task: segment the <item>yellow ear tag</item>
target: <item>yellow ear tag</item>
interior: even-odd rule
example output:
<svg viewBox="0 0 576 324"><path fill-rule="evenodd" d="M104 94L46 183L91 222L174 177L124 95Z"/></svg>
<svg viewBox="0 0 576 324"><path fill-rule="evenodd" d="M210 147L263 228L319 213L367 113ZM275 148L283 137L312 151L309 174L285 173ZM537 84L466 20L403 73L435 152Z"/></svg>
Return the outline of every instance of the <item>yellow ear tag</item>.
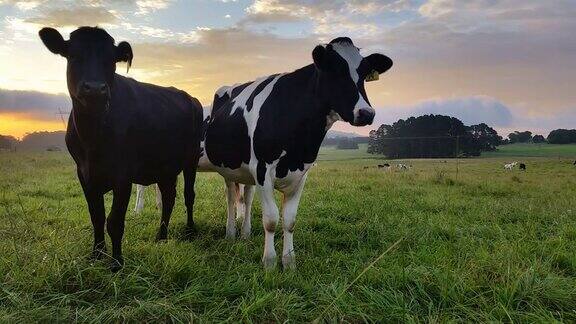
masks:
<svg viewBox="0 0 576 324"><path fill-rule="evenodd" d="M379 80L379 75L378 71L374 70L366 76L365 81L368 82L375 81Z"/></svg>

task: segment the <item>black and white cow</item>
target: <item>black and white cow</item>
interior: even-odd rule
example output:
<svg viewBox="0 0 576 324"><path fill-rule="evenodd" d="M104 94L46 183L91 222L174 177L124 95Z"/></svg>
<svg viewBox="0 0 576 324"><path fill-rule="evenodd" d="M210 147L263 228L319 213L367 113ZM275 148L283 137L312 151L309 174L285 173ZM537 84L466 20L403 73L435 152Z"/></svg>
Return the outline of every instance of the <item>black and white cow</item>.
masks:
<svg viewBox="0 0 576 324"><path fill-rule="evenodd" d="M342 120L354 126L364 126L372 123L375 113L370 104L364 88L364 80L369 74L386 72L393 65L392 60L383 54L374 54L363 57L350 38L343 37L332 40L329 44L317 46L312 53L314 63L289 73L271 75L239 85L223 87L216 92L203 143L203 153L199 162L199 171L216 171L225 178L227 188L228 210L226 236L231 238L236 236L235 207L238 197L243 197L244 220L242 227L242 237L249 237L251 229L251 207L255 187L261 196L265 237L265 243L262 261L266 269L276 267L276 256L274 238L280 214L274 199L274 189L281 191L284 196L282 214L284 236L282 259L284 268L295 268L295 255L293 243L293 234L297 209L308 171L316 160L320 146L328 130L335 121Z"/></svg>

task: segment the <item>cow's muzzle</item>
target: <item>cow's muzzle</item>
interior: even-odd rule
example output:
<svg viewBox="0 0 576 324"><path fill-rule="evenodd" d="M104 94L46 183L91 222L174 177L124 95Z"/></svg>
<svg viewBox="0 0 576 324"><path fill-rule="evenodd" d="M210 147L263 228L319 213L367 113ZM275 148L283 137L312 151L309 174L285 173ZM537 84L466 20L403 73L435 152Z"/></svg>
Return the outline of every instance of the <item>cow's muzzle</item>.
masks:
<svg viewBox="0 0 576 324"><path fill-rule="evenodd" d="M354 122L351 124L354 126L362 126L371 125L373 122L375 115L375 111L372 107L369 107L365 108L360 108L355 115Z"/></svg>

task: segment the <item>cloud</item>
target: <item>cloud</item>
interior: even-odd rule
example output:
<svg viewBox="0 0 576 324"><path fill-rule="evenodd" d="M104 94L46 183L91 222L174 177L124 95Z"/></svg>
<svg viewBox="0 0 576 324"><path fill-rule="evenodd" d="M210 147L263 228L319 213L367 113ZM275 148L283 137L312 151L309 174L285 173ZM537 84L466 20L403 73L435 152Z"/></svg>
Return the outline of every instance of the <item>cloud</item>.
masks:
<svg viewBox="0 0 576 324"><path fill-rule="evenodd" d="M60 108L63 111L70 111L71 107L71 101L69 96L62 94L58 95L45 93L36 91L25 91L0 89L0 114L6 113L27 115L28 116L32 116L37 119L52 120L59 118L56 114Z"/></svg>
<svg viewBox="0 0 576 324"><path fill-rule="evenodd" d="M437 114L446 115L458 118L466 125L485 123L492 126L501 127L508 127L512 126L514 122L514 118L510 108L496 99L486 96L474 96L470 97L465 97L442 99L427 100L411 106L395 108L391 107L378 110L378 120L382 123L391 123L401 118L406 118L412 116L419 116L427 114Z"/></svg>
<svg viewBox="0 0 576 324"><path fill-rule="evenodd" d="M117 21L117 17L110 11L101 7L73 7L71 8L51 9L38 16L27 19L26 22L44 26L59 27L73 26L110 24Z"/></svg>
<svg viewBox="0 0 576 324"><path fill-rule="evenodd" d="M411 0L334 0L320 0L316 1L300 0L257 0L246 9L247 16L240 21L240 25L286 22L310 21L314 27L313 33L318 35L326 41L328 37L343 34L359 37L365 37L376 34L380 28L376 21L367 21L367 18L371 18L385 11L396 12L409 9L413 6Z"/></svg>

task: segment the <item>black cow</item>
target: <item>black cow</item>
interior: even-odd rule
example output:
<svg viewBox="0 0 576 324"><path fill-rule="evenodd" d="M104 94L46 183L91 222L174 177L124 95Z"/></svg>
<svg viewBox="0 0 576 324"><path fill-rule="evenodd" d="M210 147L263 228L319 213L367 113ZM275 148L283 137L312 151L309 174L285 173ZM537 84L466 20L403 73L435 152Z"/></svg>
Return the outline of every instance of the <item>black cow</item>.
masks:
<svg viewBox="0 0 576 324"><path fill-rule="evenodd" d="M526 171L526 164L522 163L519 163L519 170Z"/></svg>
<svg viewBox="0 0 576 324"><path fill-rule="evenodd" d="M227 237L235 237L234 200L238 191L237 183L245 184L244 191L245 212L242 234L243 238L250 235L250 206L252 201L254 184L261 195L265 236L263 262L266 269L276 266L276 253L274 247L274 237L279 217L279 211L274 200L274 188L284 193L283 216L284 241L282 257L283 267L295 267L295 256L293 244L293 233L298 205L308 171L316 160L320 146L328 130L335 121L342 120L354 126L364 126L372 123L376 111L370 105L364 87L364 81L368 76L373 77L388 70L393 64L391 59L381 54L372 54L364 58L349 38L342 37L332 40L329 44L317 46L312 53L314 63L290 73L272 75L239 85L219 89L215 95L204 144L205 155L200 158L199 169L217 171L225 178L228 190L228 206Z"/></svg>
<svg viewBox="0 0 576 324"><path fill-rule="evenodd" d="M140 82L115 74L116 62L127 62L129 68L133 58L131 46L126 42L121 42L116 46L112 37L105 30L94 27L81 27L70 34L70 39L66 41L56 29L44 28L38 33L45 46L53 53L61 55L67 59L67 85L73 105L66 134L66 144L77 166L77 174L85 195L94 231L93 257L100 258L106 249L104 234L104 224L112 241L113 271L120 269L123 264L121 246L126 212L131 193L132 183L145 184L158 183L162 196L162 217L157 239L166 239L169 222L175 199L177 175L184 170L185 186L185 201L187 209L187 228L190 232L193 227L194 181L200 150L202 110L200 102L183 91ZM103 194L113 190L113 201L110 213L106 220Z"/></svg>
<svg viewBox="0 0 576 324"><path fill-rule="evenodd" d="M380 164L379 163L378 168L389 168L390 166L390 164L386 163L382 164Z"/></svg>

